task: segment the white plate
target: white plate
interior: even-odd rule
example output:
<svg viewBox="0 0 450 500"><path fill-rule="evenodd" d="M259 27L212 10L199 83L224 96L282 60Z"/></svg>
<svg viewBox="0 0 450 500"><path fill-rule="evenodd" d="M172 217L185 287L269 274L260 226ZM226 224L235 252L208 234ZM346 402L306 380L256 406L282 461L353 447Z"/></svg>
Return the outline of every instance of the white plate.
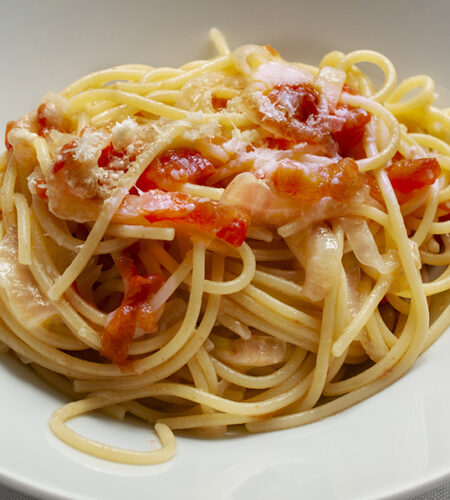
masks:
<svg viewBox="0 0 450 500"><path fill-rule="evenodd" d="M221 440L203 440L179 437L176 458L169 463L148 468L107 463L75 451L56 440L48 429L49 414L65 400L7 354L0 356L0 481L37 496L73 498L131 498L262 499L268 498L351 499L407 497L450 477L450 334L440 339L403 379L374 397L334 417L301 428L262 435L243 435ZM427 3L417 0L340 1L217 1L81 1L73 2L42 0L35 2L20 0L10 2L0 17L1 76L0 125L35 107L41 96L50 90L56 91L87 72L120 63L143 62L155 65L176 65L195 58L211 55L206 33L213 24L223 29L233 47L243 43L270 43L288 58L317 64L323 54L332 49L349 50L360 48L377 49L390 57L403 77L421 72L432 75L439 87L450 89L448 20L450 16L450 3L446 0ZM86 416L72 423L76 429L121 446L141 448L157 445L153 434L140 424L120 424Z"/></svg>

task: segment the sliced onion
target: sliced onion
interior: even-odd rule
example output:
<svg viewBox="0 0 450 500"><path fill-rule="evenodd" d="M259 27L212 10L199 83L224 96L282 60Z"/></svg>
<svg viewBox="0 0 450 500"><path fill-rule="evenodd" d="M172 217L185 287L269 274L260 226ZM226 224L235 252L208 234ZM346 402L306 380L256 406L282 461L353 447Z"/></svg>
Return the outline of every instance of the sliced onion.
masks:
<svg viewBox="0 0 450 500"><path fill-rule="evenodd" d="M305 270L305 281L303 287L303 292L306 297L315 302L322 300L330 290L339 274L339 269L341 254L337 240L333 232L324 224L319 224L312 229L307 245L307 260Z"/></svg>
<svg viewBox="0 0 450 500"><path fill-rule="evenodd" d="M227 347L223 346L216 346L214 353L218 358L227 363L249 367L256 367L267 366L279 363L284 360L286 353L286 343L278 339L267 336L263 336L253 335L249 340L238 339L231 342Z"/></svg>
<svg viewBox="0 0 450 500"><path fill-rule="evenodd" d="M341 219L342 226L350 246L353 252L360 263L364 265L369 266L377 270L380 274L384 274L388 272L388 268L379 251L373 236L365 220L360 217L346 217Z"/></svg>
<svg viewBox="0 0 450 500"><path fill-rule="evenodd" d="M336 107L341 95L342 89L346 79L346 72L340 69L328 66L325 66L321 68L314 81L314 85L320 90L321 99L325 99L330 108L334 109Z"/></svg>
<svg viewBox="0 0 450 500"><path fill-rule="evenodd" d="M248 213L255 224L282 224L291 220L298 214L298 210L295 200L278 196L269 186L249 172L238 174L227 187L221 197L221 202L225 204L234 206L242 209Z"/></svg>
<svg viewBox="0 0 450 500"><path fill-rule="evenodd" d="M10 308L23 325L30 327L34 327L40 325L47 319L56 314L55 308L41 292L35 282L27 266L18 263L17 232L10 230L2 240L0 244L0 286L7 295Z"/></svg>
<svg viewBox="0 0 450 500"><path fill-rule="evenodd" d="M280 85L294 85L302 83L310 83L312 80L312 74L307 71L282 62L274 61L261 64L253 74L253 79L267 83L271 86Z"/></svg>

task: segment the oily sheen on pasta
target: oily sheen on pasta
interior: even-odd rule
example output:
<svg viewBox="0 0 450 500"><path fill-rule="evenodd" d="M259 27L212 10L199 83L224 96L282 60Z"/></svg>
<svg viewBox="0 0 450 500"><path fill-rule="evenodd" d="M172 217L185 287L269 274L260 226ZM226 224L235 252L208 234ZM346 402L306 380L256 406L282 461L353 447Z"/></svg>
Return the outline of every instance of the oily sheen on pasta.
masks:
<svg viewBox="0 0 450 500"><path fill-rule="evenodd" d="M192 61L179 68L124 65L87 75L58 93L45 95L35 111L7 124L4 153L1 157L0 344L74 400L53 413L50 425L56 435L71 446L105 459L136 464L159 463L175 455L174 430L189 429L206 436L221 437L234 425L256 432L299 426L327 417L371 396L401 377L449 325L450 249L450 112L435 107L434 81L428 76L415 76L398 83L394 66L385 56L371 51L330 52L317 67L287 62L270 46L245 45L231 52L221 33L212 29L211 36L219 54L212 59ZM147 421L160 438L161 448L145 452L119 449L87 439L65 425L66 420L97 409L121 420L128 413ZM384 84L375 86L357 64L363 62L376 64L385 74Z"/></svg>

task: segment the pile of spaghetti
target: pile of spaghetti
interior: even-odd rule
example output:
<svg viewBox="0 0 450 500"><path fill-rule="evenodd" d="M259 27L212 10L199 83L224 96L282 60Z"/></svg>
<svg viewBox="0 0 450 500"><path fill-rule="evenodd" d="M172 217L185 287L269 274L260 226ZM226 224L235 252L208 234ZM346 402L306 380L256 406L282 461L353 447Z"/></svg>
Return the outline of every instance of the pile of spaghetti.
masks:
<svg viewBox="0 0 450 500"><path fill-rule="evenodd" d="M217 438L239 424L254 432L294 427L329 416L373 395L403 375L450 323L449 295L450 281L450 112L435 107L434 83L428 76L415 76L398 84L394 67L386 57L371 51L331 52L316 67L284 61L271 46L246 45L231 52L220 32L211 31L219 56L191 62L178 69L133 64L115 67L85 76L59 93L45 95L36 111L8 124L5 139L7 151L1 156L0 343L74 400L54 413L50 427L62 440L88 453L118 462L153 463L170 459L176 450L172 430L187 429ZM118 449L89 440L65 426L66 419L98 409L120 419L128 412L151 423L160 438L162 448L145 452ZM384 72L385 82L377 88L356 64L372 62Z"/></svg>

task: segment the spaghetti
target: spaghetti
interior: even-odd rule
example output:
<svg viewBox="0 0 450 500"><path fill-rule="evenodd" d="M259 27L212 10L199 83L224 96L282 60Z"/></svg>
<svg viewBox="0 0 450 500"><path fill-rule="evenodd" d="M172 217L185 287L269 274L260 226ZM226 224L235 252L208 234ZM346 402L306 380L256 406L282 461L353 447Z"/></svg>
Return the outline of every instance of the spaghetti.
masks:
<svg viewBox="0 0 450 500"><path fill-rule="evenodd" d="M386 57L372 51L327 54L318 67L284 61L271 46L246 45L232 52L220 32L210 32L220 55L208 61L193 61L178 69L133 65L119 66L85 76L56 95L48 93L35 111L6 126L6 152L1 156L0 351L9 349L74 401L55 411L50 424L54 434L73 447L104 459L135 464L159 463L175 455L174 429L191 429L209 436L222 436L230 426L243 425L252 433L302 425L329 416L371 396L401 377L450 324L449 290L450 286L450 112L436 108L433 80L423 74L398 83L394 67ZM117 449L82 437L64 424L66 420L97 409L119 419L130 413L154 426L162 448L146 452ZM385 82L378 89L357 65L362 62L375 63L385 74Z"/></svg>

